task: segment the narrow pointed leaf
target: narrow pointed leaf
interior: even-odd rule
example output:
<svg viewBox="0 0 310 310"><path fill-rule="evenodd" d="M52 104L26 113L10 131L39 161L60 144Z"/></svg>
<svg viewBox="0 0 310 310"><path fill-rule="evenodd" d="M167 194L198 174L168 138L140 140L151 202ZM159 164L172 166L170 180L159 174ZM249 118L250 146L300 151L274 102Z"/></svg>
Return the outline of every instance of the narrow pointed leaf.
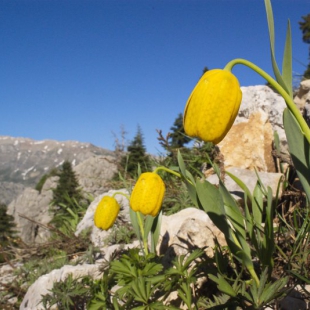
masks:
<svg viewBox="0 0 310 310"><path fill-rule="evenodd" d="M283 121L288 143L290 154L295 167L299 178L309 202L310 200L310 177L309 179L310 171L310 148L309 144L307 140L303 134L297 122L291 112L287 109L285 109L283 115Z"/></svg>
<svg viewBox="0 0 310 310"><path fill-rule="evenodd" d="M239 207L237 203L225 186L222 181L220 181L219 188L219 190L223 199L224 203L224 208L227 216L228 216L234 227L237 230L245 237L244 217L243 216Z"/></svg>
<svg viewBox="0 0 310 310"><path fill-rule="evenodd" d="M260 227L262 222L263 208L263 195L260 187L257 183L256 186L255 186L252 198L252 210L255 223Z"/></svg>
<svg viewBox="0 0 310 310"><path fill-rule="evenodd" d="M290 21L288 21L287 29L285 46L283 58L282 71L282 76L287 88L288 92L291 97L293 97L292 82L292 49L291 34Z"/></svg>
<svg viewBox="0 0 310 310"><path fill-rule="evenodd" d="M245 185L243 181L234 175L227 171L226 170L226 174L235 181L238 186L246 193L247 197L251 200L253 199L252 196L251 192L250 191L246 185Z"/></svg>
<svg viewBox="0 0 310 310"><path fill-rule="evenodd" d="M226 238L230 235L229 230L229 226L227 222L226 217L223 200L218 189L214 185L207 181L197 180L196 185L197 194L202 207L207 213L213 222L224 234Z"/></svg>
<svg viewBox="0 0 310 310"><path fill-rule="evenodd" d="M153 223L151 231L151 252L154 253L156 252L156 247L159 239L161 227L162 219L162 212L161 210L154 220Z"/></svg>
<svg viewBox="0 0 310 310"><path fill-rule="evenodd" d="M236 293L233 289L231 285L224 279L224 277L218 274L217 277L211 274L209 274L208 277L213 281L218 284L218 287L220 291L232 297L236 297L237 294Z"/></svg>
<svg viewBox="0 0 310 310"><path fill-rule="evenodd" d="M266 266L270 267L271 268L273 264L273 260L272 258L275 245L274 241L273 220L274 209L273 200L272 190L269 186L268 189L267 202L266 213L266 217L264 231L264 237L265 242L264 247L265 249L263 255L262 254L263 259L262 263Z"/></svg>
<svg viewBox="0 0 310 310"><path fill-rule="evenodd" d="M265 0L265 6L266 10L267 18L269 33L270 40L271 58L273 69L277 82L289 93L289 91L287 88L277 64L275 57L275 41L274 22L273 13L271 4L270 0Z"/></svg>
<svg viewBox="0 0 310 310"><path fill-rule="evenodd" d="M140 241L141 239L141 237L139 225L137 215L137 213L130 208L129 207L129 211L131 223L133 227L134 231L137 236Z"/></svg>
<svg viewBox="0 0 310 310"><path fill-rule="evenodd" d="M196 191L195 185L195 181L193 177L187 173L184 161L180 152L178 152L178 161L179 167L183 182L184 182L186 186L190 197L194 205L198 208L199 208ZM191 182L191 184L187 178L188 175L189 179L190 178Z"/></svg>
<svg viewBox="0 0 310 310"><path fill-rule="evenodd" d="M154 222L155 217L149 215L145 217L145 222L144 229L145 237L147 238L148 235L151 230L152 226Z"/></svg>

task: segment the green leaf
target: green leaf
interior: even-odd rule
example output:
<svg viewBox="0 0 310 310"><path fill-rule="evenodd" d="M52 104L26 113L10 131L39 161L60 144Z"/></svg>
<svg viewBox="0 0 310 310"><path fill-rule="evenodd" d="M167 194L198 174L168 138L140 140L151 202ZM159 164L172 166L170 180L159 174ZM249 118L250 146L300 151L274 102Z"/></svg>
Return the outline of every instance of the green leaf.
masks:
<svg viewBox="0 0 310 310"><path fill-rule="evenodd" d="M214 251L214 257L217 268L217 270L221 273L225 273L228 267L228 261L227 256L226 258L224 254L222 248L218 242L218 240L215 240L216 245Z"/></svg>
<svg viewBox="0 0 310 310"><path fill-rule="evenodd" d="M178 163L182 177L184 177L187 182L195 183L194 177L192 175L188 170L186 170L185 164L182 156L180 151L178 151Z"/></svg>
<svg viewBox="0 0 310 310"><path fill-rule="evenodd" d="M115 297L113 297L113 302L114 310L120 310L119 303L118 305L117 298Z"/></svg>
<svg viewBox="0 0 310 310"><path fill-rule="evenodd" d="M116 260L111 262L111 271L114 272L119 275L123 275L131 277L137 277L137 271L133 266L130 261L125 258L120 261L118 261Z"/></svg>
<svg viewBox="0 0 310 310"><path fill-rule="evenodd" d="M219 186L219 190L224 202L224 206L225 212L232 224L235 229L245 238L245 227L244 218L239 207L237 203L225 186L222 181L220 181Z"/></svg>
<svg viewBox="0 0 310 310"><path fill-rule="evenodd" d="M160 211L158 215L155 217L148 215L150 216L146 216L145 224L144 229L145 237L147 237L151 231L151 252L154 253L156 252L156 246L159 238L161 225L162 217L162 211Z"/></svg>
<svg viewBox="0 0 310 310"><path fill-rule="evenodd" d="M148 277L152 277L156 275L163 269L163 265L162 264L152 263L147 263L143 270L142 274Z"/></svg>
<svg viewBox="0 0 310 310"><path fill-rule="evenodd" d="M225 280L223 276L219 274L217 276L211 275L213 274L208 274L208 277L213 281L218 284L218 289L222 292L232 297L236 297L237 295L232 286Z"/></svg>
<svg viewBox="0 0 310 310"><path fill-rule="evenodd" d="M269 283L266 285L265 286L260 298L261 298L261 302L265 304L274 300L277 298L280 298L287 295L287 291L286 293L283 289L286 285L289 279L288 277L283 277L285 278L280 278L280 279L271 284Z"/></svg>
<svg viewBox="0 0 310 310"><path fill-rule="evenodd" d="M139 277L133 281L131 286L133 293L133 295L136 301L140 301L146 304L147 304L149 298L150 290L150 283L146 283L144 278L143 277Z"/></svg>
<svg viewBox="0 0 310 310"><path fill-rule="evenodd" d="M227 171L226 170L226 174L235 181L238 186L245 192L247 197L251 200L252 200L252 196L250 191L246 185L245 185L243 181L234 175Z"/></svg>
<svg viewBox="0 0 310 310"><path fill-rule="evenodd" d="M244 262L246 267L250 267L250 269L252 265L248 263L251 259L251 250L246 240L245 235L245 231L241 229L243 227L235 224L240 220L237 215L231 215L238 220L233 223L231 222L232 226L234 223L238 229L232 229L228 223L223 201L221 194L218 188L217 188L209 182L205 181L197 180L196 184L197 194L202 207L206 211L210 218L213 222L223 233L225 237L229 247L232 253L239 259Z"/></svg>
<svg viewBox="0 0 310 310"><path fill-rule="evenodd" d="M271 269L273 265L273 258L272 260L273 253L275 246L274 238L273 223L274 208L272 190L269 186L268 188L267 201L266 213L266 217L264 231L264 248L262 249L263 253L261 253L262 261L263 264Z"/></svg>
<svg viewBox="0 0 310 310"><path fill-rule="evenodd" d="M291 34L290 21L288 21L287 29L285 46L283 59L282 68L282 76L290 96L293 97L292 82L292 49Z"/></svg>
<svg viewBox="0 0 310 310"><path fill-rule="evenodd" d="M306 194L309 202L310 200L310 177L309 179L310 171L310 149L309 144L307 140L303 134L297 122L291 112L285 108L283 116L283 121L290 153L293 162L298 176Z"/></svg>
<svg viewBox="0 0 310 310"><path fill-rule="evenodd" d="M166 277L165 275L156 275L158 276L153 276L147 279L147 281L148 281L155 285L159 283L163 283L161 282L165 281Z"/></svg>
<svg viewBox="0 0 310 310"><path fill-rule="evenodd" d="M205 180L197 180L196 185L197 194L202 207L206 212L209 216L213 222L224 234L226 238L230 235L229 230L229 224L227 223L225 210L224 207L224 203L221 195L218 189L214 185L209 182Z"/></svg>
<svg viewBox="0 0 310 310"><path fill-rule="evenodd" d="M253 278L255 278L255 274L254 267L251 255L251 250L249 246L245 241L242 245L242 250L240 250L237 254L238 257L241 258L244 265L250 273Z"/></svg>
<svg viewBox="0 0 310 310"><path fill-rule="evenodd" d="M137 216L137 213L130 208L129 209L129 213L132 226L136 235L141 242L141 236L139 224Z"/></svg>
<svg viewBox="0 0 310 310"><path fill-rule="evenodd" d="M148 235L151 230L153 223L155 218L152 216L149 215L145 217L144 228L144 232L146 239Z"/></svg>
<svg viewBox="0 0 310 310"><path fill-rule="evenodd" d="M302 275L296 272L291 270L290 272L289 270L290 273L294 275L294 277L298 278L299 280L303 281L307 284L310 284L310 279L305 277Z"/></svg>
<svg viewBox="0 0 310 310"><path fill-rule="evenodd" d="M182 299L189 309L190 309L192 303L192 299L191 290L189 286L186 283L182 282L181 285L181 289L179 289L177 290L178 294L178 296Z"/></svg>
<svg viewBox="0 0 310 310"><path fill-rule="evenodd" d="M162 219L162 211L160 211L158 215L155 218L153 222L153 224L151 230L151 251L152 253L156 253L156 247L159 239L161 227Z"/></svg>
<svg viewBox="0 0 310 310"><path fill-rule="evenodd" d="M220 181L219 186L219 190L223 198L224 204L232 207L232 208L240 210L237 203L226 187L222 181Z"/></svg>
<svg viewBox="0 0 310 310"><path fill-rule="evenodd" d="M267 17L268 26L269 30L270 44L271 54L271 58L273 69L277 82L289 93L289 89L287 89L286 85L283 79L277 64L275 57L275 41L274 22L273 13L271 4L270 0L265 0L265 5Z"/></svg>
<svg viewBox="0 0 310 310"><path fill-rule="evenodd" d="M198 208L199 208L199 205L197 199L196 189L194 183L195 185L195 181L193 177L186 169L184 161L180 152L179 150L178 152L178 163L180 172L182 179L186 186L190 197L194 205Z"/></svg>
<svg viewBox="0 0 310 310"><path fill-rule="evenodd" d="M245 214L246 218L245 219L245 223L242 224L246 226L251 238L252 238L253 226L252 214L250 213L248 205L248 200L250 201L254 200L253 199L252 195L249 189L244 183L243 181L234 175L227 171L226 172L226 173L230 178L234 180L239 187L243 190L244 194Z"/></svg>
<svg viewBox="0 0 310 310"><path fill-rule="evenodd" d="M252 198L252 209L254 220L256 224L256 225L260 227L262 222L263 208L264 208L263 203L263 196L261 188L258 183L257 183L254 189L253 195Z"/></svg>
<svg viewBox="0 0 310 310"><path fill-rule="evenodd" d="M257 292L259 299L261 299L261 295L262 295L268 279L268 268L265 268L260 277L260 282L258 288L258 292ZM255 283L254 281L253 285Z"/></svg>
<svg viewBox="0 0 310 310"><path fill-rule="evenodd" d="M256 307L258 306L259 300L258 290L257 283L254 281L253 281L250 286L250 296L253 298L251 298L253 302Z"/></svg>
<svg viewBox="0 0 310 310"><path fill-rule="evenodd" d="M204 251L201 249L196 249L187 257L186 258L186 259L183 265L183 269L186 270L187 270L192 262L204 254Z"/></svg>

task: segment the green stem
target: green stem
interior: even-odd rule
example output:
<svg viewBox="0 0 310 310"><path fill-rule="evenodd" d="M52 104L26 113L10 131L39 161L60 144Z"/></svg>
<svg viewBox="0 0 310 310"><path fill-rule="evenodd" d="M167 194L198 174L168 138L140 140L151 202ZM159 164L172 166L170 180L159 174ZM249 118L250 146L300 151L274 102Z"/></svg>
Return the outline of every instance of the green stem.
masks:
<svg viewBox="0 0 310 310"><path fill-rule="evenodd" d="M247 261L243 260L245 265L245 266L249 272L252 278L256 283L258 286L259 284L259 279L254 269L252 264L248 264ZM231 236L232 234L233 241L240 249L241 251L242 247L236 236L233 230ZM249 260L251 260L250 256L248 259ZM242 257L241 258L242 260Z"/></svg>
<svg viewBox="0 0 310 310"><path fill-rule="evenodd" d="M244 59L242 59L238 58L231 61L225 66L224 70L226 70L231 71L233 67L237 64L242 64L249 67L260 75L270 83L279 93L284 99L289 109L295 117L302 131L309 143L310 145L310 130L307 124L293 100L290 96L279 84L279 83L263 70L251 62Z"/></svg>
<svg viewBox="0 0 310 310"><path fill-rule="evenodd" d="M143 223L143 221L142 221L140 212L136 212L139 224L140 229L143 242L145 255L148 255L148 247L147 240L145 234Z"/></svg>
<svg viewBox="0 0 310 310"><path fill-rule="evenodd" d="M162 170L175 175L180 178L181 178L181 174L177 172L163 166L160 166L158 167L152 172L157 173L158 173L159 170ZM187 180L191 185L192 183L188 178Z"/></svg>
<svg viewBox="0 0 310 310"><path fill-rule="evenodd" d="M115 194L114 192L112 196L114 199L116 195L121 195L125 197L129 200L130 200L130 196L122 192L115 192Z"/></svg>
<svg viewBox="0 0 310 310"><path fill-rule="evenodd" d="M181 178L181 175L177 172L163 166L160 166L158 167L152 172L157 173L158 173L159 170L163 170L167 172L175 175L180 178Z"/></svg>
<svg viewBox="0 0 310 310"><path fill-rule="evenodd" d="M249 267L247 267L248 270L252 278L256 283L259 288L259 286L260 282L258 277L254 269L255 268Z"/></svg>

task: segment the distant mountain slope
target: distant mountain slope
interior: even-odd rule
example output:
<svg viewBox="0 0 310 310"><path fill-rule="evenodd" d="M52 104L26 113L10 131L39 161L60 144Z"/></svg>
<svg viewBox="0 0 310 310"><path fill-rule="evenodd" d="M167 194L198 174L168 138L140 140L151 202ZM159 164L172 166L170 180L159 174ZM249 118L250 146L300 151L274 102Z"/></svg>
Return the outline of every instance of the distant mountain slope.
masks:
<svg viewBox="0 0 310 310"><path fill-rule="evenodd" d="M74 167L90 157L102 155L112 155L115 152L95 146L89 143L83 143L75 141L62 141L47 140L37 141L26 138L18 138L6 136L0 136L0 182L11 182L21 184L24 186L34 187L43 175L53 168L61 165L66 160L70 161Z"/></svg>

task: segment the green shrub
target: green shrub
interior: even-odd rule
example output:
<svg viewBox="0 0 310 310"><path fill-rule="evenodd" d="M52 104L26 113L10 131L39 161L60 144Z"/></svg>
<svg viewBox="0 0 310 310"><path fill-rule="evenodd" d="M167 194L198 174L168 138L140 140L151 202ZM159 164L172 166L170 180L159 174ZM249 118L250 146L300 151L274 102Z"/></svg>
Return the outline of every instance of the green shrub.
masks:
<svg viewBox="0 0 310 310"><path fill-rule="evenodd" d="M55 176L59 175L59 172L57 168L53 168L49 173L43 175L35 187L35 189L41 193L43 187L47 179L53 176Z"/></svg>
<svg viewBox="0 0 310 310"><path fill-rule="evenodd" d="M65 161L62 166L61 170L59 173L59 179L57 187L53 191L53 199L52 201L53 205L57 206L61 204L67 204L67 197L74 199L78 202L83 198L79 185L78 180L70 162L66 161Z"/></svg>
<svg viewBox="0 0 310 310"><path fill-rule="evenodd" d="M2 263L9 260L10 259L14 256L9 250L9 246L13 246L16 244L16 240L15 240L17 232L16 229L16 225L14 222L14 217L8 214L7 213L7 206L1 202L0 207L0 263Z"/></svg>

